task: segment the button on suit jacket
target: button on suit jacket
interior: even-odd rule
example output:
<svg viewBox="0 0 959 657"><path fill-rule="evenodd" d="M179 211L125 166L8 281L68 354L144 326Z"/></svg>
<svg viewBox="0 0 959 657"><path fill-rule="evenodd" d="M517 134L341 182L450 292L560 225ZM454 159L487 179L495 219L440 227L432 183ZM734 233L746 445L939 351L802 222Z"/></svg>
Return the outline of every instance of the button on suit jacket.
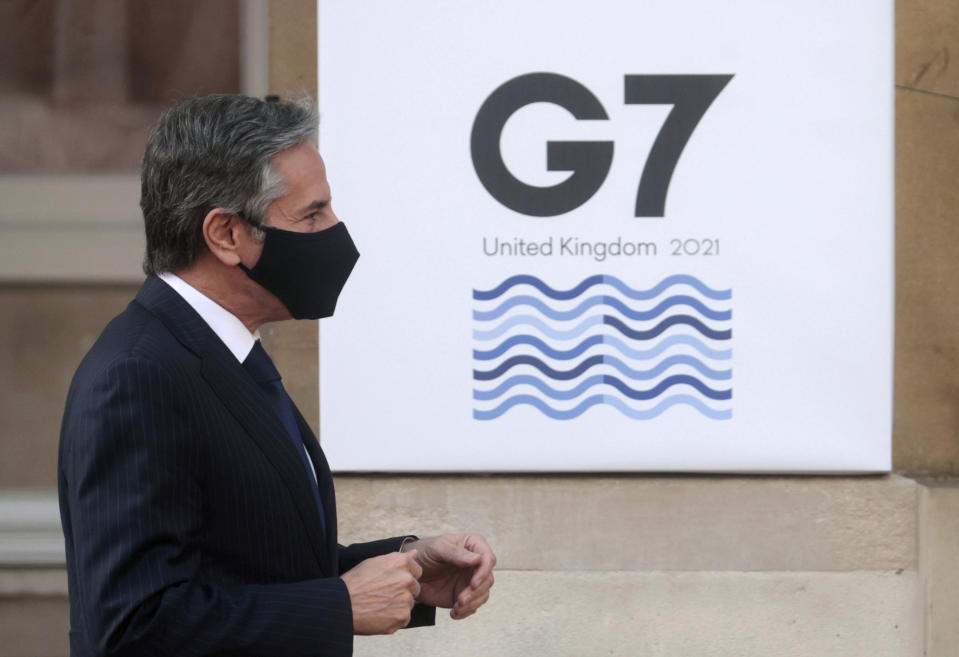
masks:
<svg viewBox="0 0 959 657"><path fill-rule="evenodd" d="M366 558L397 550L404 536L345 547L337 545L335 500L330 469L315 437L297 412L297 422L316 470L326 517L325 533L300 456L256 383L195 311L163 281L151 276L126 310L109 324L79 367L68 395L60 442L59 489L71 602L71 652L74 657L97 655L288 655L349 656L352 651L352 613L348 591L338 575ZM417 608L411 625L432 623L433 608Z"/></svg>

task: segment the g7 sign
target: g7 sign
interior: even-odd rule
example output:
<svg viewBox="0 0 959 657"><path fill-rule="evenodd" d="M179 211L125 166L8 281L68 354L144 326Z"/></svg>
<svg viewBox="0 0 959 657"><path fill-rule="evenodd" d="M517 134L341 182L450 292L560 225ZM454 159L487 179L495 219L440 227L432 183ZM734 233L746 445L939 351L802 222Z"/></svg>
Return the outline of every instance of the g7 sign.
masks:
<svg viewBox="0 0 959 657"><path fill-rule="evenodd" d="M575 209L587 201L599 190L610 170L615 145L609 141L547 141L547 169L551 171L573 171L572 175L560 184L547 187L529 185L515 178L505 165L500 148L500 138L507 120L519 109L535 102L547 102L562 106L578 120L609 120L604 107L590 90L575 80L555 73L531 73L511 79L496 89L481 106L474 121L471 137L471 152L474 168L481 182L490 194L506 207L526 215L544 217L560 215ZM625 104L669 104L673 107L654 141L640 178L635 204L635 217L663 217L669 183L680 156L697 125L714 100L731 79L733 75L625 75Z"/></svg>

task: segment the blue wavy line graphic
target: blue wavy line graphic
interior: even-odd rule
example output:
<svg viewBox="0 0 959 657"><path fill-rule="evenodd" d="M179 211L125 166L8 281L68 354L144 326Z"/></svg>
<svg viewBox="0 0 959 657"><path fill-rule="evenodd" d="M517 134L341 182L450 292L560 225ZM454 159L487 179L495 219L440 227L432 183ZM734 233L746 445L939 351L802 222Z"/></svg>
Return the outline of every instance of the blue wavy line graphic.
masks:
<svg viewBox="0 0 959 657"><path fill-rule="evenodd" d="M473 290L473 299L478 300L488 300L495 299L514 286L524 284L531 285L548 297L558 300L567 300L579 296L587 289L596 285L605 284L613 286L628 298L636 300L648 300L658 296L669 287L682 284L690 285L706 297L715 300L727 300L731 298L731 290L714 290L696 278L690 275L673 275L666 278L654 287L647 290L635 290L614 276L608 275L595 275L588 277L573 288L565 291L555 290L538 278L530 275L516 275L508 278L492 290Z"/></svg>
<svg viewBox="0 0 959 657"><path fill-rule="evenodd" d="M532 385L548 397L558 400L571 400L580 396L591 387L604 384L611 385L628 398L636 400L647 400L655 398L671 387L684 384L692 386L706 397L715 400L727 400L732 398L732 390L714 390L695 377L687 375L677 375L666 378L655 386L647 390L634 389L617 377L605 374L588 377L571 389L567 390L553 388L534 375L519 375L508 379L492 390L474 390L472 398L482 401L489 401L497 398L513 387L524 384Z"/></svg>
<svg viewBox="0 0 959 657"><path fill-rule="evenodd" d="M721 330L715 330L706 325L695 317L684 315L677 315L668 317L651 329L645 331L633 329L617 318L609 315L603 315L603 324L614 327L626 337L639 340L646 340L656 337L672 326L685 324L694 328L706 337L718 340L726 340L731 338L732 334L731 329Z"/></svg>
<svg viewBox="0 0 959 657"><path fill-rule="evenodd" d="M486 321L496 319L516 306L531 306L541 312L544 316L557 320L568 320L578 318L591 308L598 306L611 306L630 320L649 320L660 316L668 309L678 305L690 306L708 319L719 320L729 320L732 315L731 310L717 310L710 308L694 297L686 295L676 295L665 299L648 311L641 311L630 308L618 298L610 295L599 295L588 298L572 309L564 311L557 310L547 306L540 298L527 295L519 295L508 299L494 309L486 311L473 310L473 320Z"/></svg>
<svg viewBox="0 0 959 657"><path fill-rule="evenodd" d="M732 388L718 389L715 382L731 382L733 370L708 366L702 358L728 362L733 357L731 348L713 348L711 341L731 341L732 310L712 307L711 301L731 300L732 290L713 289L694 276L683 274L668 276L649 289L635 290L615 276L600 274L587 277L570 289L558 290L533 275L514 275L490 290L472 290L475 302L493 301L494 308L473 309L474 340L492 345L488 348L472 350L475 365L485 362L490 369L473 369L473 379L478 382L490 382L492 390L473 389L474 401L498 404L494 409L473 409L476 420L493 420L519 405L531 405L549 418L567 420L579 417L592 406L608 404L630 419L652 419L676 405L688 405L709 419L724 420L732 418L732 409L714 408L708 403L731 401ZM513 287L531 285L533 292L506 295ZM573 300L574 308L554 308L551 302ZM575 404L572 408L553 408L555 400ZM586 297L587 289L604 285L610 287ZM649 301L652 308L634 308L633 301ZM634 401L656 404L650 408L632 408ZM566 340L579 342L568 348L553 345ZM667 352L674 346L691 347L683 353ZM668 289L682 285L690 287L692 292ZM517 327L527 328L515 335L506 335ZM558 368L544 361L548 358L560 362ZM633 368L645 359L648 369ZM568 382L569 388L561 388L556 382Z"/></svg>
<svg viewBox="0 0 959 657"><path fill-rule="evenodd" d="M565 410L553 408L541 399L531 395L517 395L506 400L494 409L488 410L473 410L473 418L479 420L491 420L499 417L515 406L523 404L532 405L550 418L561 420L569 420L577 417L593 406L600 404L609 404L631 419L645 420L655 418L670 407L680 404L685 404L691 406L708 418L718 420L727 420L732 418L732 409L713 409L694 396L688 395L675 395L665 398L657 405L647 410L632 409L616 396L597 394L585 399L572 409Z"/></svg>
<svg viewBox="0 0 959 657"><path fill-rule="evenodd" d="M684 335L675 335L664 338L652 348L644 350L632 348L624 341L612 335L596 335L588 337L575 346L568 350L555 349L539 338L529 335L519 335L508 338L494 348L487 350L473 350L473 359L478 360L492 360L506 353L510 348L520 345L529 345L534 347L544 355L554 359L567 360L578 357L594 346L601 345L612 345L625 357L638 360L650 359L658 356L671 347L678 345L691 346L704 356L714 360L729 360L733 354L731 349L718 350L710 348L694 336Z"/></svg>
<svg viewBox="0 0 959 657"><path fill-rule="evenodd" d="M678 354L667 358L648 370L638 370L631 368L621 360L612 355L596 355L585 359L574 367L567 370L556 370L535 356L527 355L519 355L509 358L491 370L473 370L473 379L479 381L490 381L500 377L511 369L523 365L530 365L554 380L573 380L591 368L601 365L611 365L624 375L635 380L650 380L660 375L672 367L679 365L690 365L708 378L715 380L730 380L732 375L731 370L715 370L708 367L693 356Z"/></svg>
<svg viewBox="0 0 959 657"><path fill-rule="evenodd" d="M578 337L591 328L603 324L603 315L598 315L587 318L571 329L565 330L560 330L548 325L540 319L532 315L516 315L505 320L494 328L485 331L473 330L473 338L479 340L486 340L498 338L512 328L516 326L532 326L548 337L561 340Z"/></svg>
<svg viewBox="0 0 959 657"><path fill-rule="evenodd" d="M591 328L603 324L611 326L627 337L633 339L646 340L657 337L672 326L684 324L693 327L706 337L718 340L726 340L732 337L732 330L713 330L694 317L683 315L677 315L668 317L651 329L645 331L632 329L616 317L609 315L596 315L585 319L573 328L563 331L548 325L536 316L530 315L517 315L508 318L494 328L485 331L473 330L473 337L477 340L496 339L515 326L533 326L549 338L558 339L569 339L578 337Z"/></svg>

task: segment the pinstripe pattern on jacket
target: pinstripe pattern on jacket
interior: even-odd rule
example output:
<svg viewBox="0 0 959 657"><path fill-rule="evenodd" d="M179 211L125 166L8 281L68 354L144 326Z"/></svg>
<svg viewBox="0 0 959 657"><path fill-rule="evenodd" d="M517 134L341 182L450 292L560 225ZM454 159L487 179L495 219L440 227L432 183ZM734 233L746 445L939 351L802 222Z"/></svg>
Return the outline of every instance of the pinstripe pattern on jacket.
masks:
<svg viewBox="0 0 959 657"><path fill-rule="evenodd" d="M127 309L110 323L78 368L69 393L61 433L59 475L60 505L66 544L71 610L71 654L75 657L94 655L284 655L349 656L352 651L352 615L348 592L338 574L364 558L398 549L403 537L339 548L332 477L319 445L302 416L296 417L317 473L329 531L324 532L304 468L281 423L252 378L195 311L164 282L151 276ZM430 623L430 611L417 622Z"/></svg>

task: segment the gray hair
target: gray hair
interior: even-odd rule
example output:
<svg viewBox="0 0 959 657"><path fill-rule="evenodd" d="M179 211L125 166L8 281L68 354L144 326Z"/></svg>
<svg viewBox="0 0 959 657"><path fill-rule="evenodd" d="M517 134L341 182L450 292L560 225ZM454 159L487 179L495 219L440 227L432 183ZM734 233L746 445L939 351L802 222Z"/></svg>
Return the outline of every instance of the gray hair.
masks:
<svg viewBox="0 0 959 657"><path fill-rule="evenodd" d="M267 207L285 193L282 177L271 167L271 159L282 151L314 138L318 118L310 100L282 101L273 96L266 100L238 95L209 95L180 101L165 111L151 131L142 163L140 203L146 229L146 251L142 267L147 275L179 270L193 263L203 248L202 225L206 215L218 206L237 214L250 225L255 239L262 239Z"/></svg>

